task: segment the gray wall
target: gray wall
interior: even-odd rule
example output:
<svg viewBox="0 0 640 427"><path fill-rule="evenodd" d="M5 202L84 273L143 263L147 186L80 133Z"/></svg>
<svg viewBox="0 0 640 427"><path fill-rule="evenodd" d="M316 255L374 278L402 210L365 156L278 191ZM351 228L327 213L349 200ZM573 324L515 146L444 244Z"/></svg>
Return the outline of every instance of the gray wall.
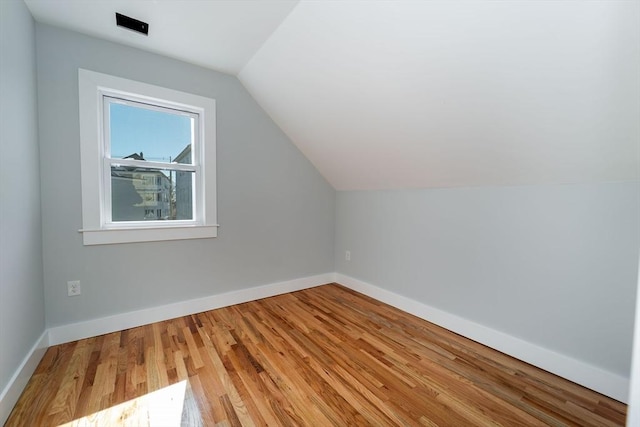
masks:
<svg viewBox="0 0 640 427"><path fill-rule="evenodd" d="M640 229L640 185L636 183L597 184L389 191L366 191L338 192L336 211L336 268L339 272L541 346L625 376L629 376ZM351 262L345 261L345 250L351 250Z"/></svg>
<svg viewBox="0 0 640 427"><path fill-rule="evenodd" d="M47 326L54 326L276 282L335 271L333 258L335 191L262 110L235 77L157 55L45 25L36 24L38 71L39 125L42 182L43 246ZM78 67L205 96L216 99L217 114L218 221L221 225L218 238L213 239L127 244L84 247L78 229L82 227L81 207L79 126L78 110ZM82 280L82 296L71 298L66 296L66 281L74 279Z"/></svg>
<svg viewBox="0 0 640 427"><path fill-rule="evenodd" d="M39 162L37 131L36 65L34 23L30 14L22 0L2 0L0 4L0 218L0 393L7 385L9 380L45 329L41 236Z"/></svg>

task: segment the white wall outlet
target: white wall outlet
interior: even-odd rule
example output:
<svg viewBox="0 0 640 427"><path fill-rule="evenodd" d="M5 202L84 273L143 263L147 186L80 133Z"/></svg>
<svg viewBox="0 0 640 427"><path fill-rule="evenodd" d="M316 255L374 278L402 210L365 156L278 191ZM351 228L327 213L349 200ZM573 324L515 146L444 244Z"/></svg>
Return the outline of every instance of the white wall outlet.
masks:
<svg viewBox="0 0 640 427"><path fill-rule="evenodd" d="M67 284L68 296L77 296L81 294L81 282L78 280L74 281L68 281Z"/></svg>
<svg viewBox="0 0 640 427"><path fill-rule="evenodd" d="M348 249L345 253L345 259L346 261L350 261L351 259L351 253Z"/></svg>

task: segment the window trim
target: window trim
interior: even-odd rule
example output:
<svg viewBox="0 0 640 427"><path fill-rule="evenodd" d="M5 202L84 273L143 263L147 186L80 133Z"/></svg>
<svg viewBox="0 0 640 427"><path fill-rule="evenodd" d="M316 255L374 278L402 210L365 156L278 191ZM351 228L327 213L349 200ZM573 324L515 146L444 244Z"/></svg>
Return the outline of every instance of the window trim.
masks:
<svg viewBox="0 0 640 427"><path fill-rule="evenodd" d="M81 164L82 208L83 227L79 230L83 235L83 245L91 245L217 237L216 186L216 135L215 100L196 95L82 69L78 69ZM196 196L196 209L193 220L134 222L107 222L105 213L105 153L103 120L104 116L104 96L119 97L149 104L198 112L200 119L199 133L198 138L200 143L194 147L194 156L200 156L199 172L200 178L195 190L201 193ZM158 166L153 162L144 162L151 168Z"/></svg>

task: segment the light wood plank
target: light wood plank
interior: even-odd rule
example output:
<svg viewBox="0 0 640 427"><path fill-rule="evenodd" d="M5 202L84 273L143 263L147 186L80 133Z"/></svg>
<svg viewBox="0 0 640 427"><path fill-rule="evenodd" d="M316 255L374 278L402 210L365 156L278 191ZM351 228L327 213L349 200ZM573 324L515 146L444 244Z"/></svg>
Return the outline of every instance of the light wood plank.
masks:
<svg viewBox="0 0 640 427"><path fill-rule="evenodd" d="M332 284L157 323L49 348L9 417L6 426L146 425L174 404L183 412L170 414L186 426L240 426L263 425L292 426L318 425L397 426L623 426L627 406L336 284Z"/></svg>

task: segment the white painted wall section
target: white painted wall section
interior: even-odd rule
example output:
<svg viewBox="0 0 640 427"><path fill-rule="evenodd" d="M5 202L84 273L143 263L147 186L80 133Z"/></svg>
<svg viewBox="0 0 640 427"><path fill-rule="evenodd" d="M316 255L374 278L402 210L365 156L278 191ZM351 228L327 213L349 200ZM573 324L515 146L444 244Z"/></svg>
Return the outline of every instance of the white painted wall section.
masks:
<svg viewBox="0 0 640 427"><path fill-rule="evenodd" d="M4 422L25 384L39 360L41 337L45 329L42 253L39 154L37 127L36 52L33 18L21 0L0 1L0 226L0 425Z"/></svg>
<svg viewBox="0 0 640 427"><path fill-rule="evenodd" d="M337 272L422 304L575 360L594 368L594 379L599 369L628 380L630 370L640 237L640 183L623 183L417 190L338 192L335 253ZM351 261L345 261L345 250L351 251ZM525 353L520 358L529 360Z"/></svg>
<svg viewBox="0 0 640 427"><path fill-rule="evenodd" d="M335 191L255 102L235 77L136 49L37 23L38 89L41 173L55 178L42 181L43 228L43 242L47 328L87 321L250 288L333 272L333 256ZM78 90L78 68L84 69L216 99L217 218L220 225L217 238L92 246L83 246L81 233L80 140ZM66 284L70 280L81 280L82 295L72 298L67 297Z"/></svg>

